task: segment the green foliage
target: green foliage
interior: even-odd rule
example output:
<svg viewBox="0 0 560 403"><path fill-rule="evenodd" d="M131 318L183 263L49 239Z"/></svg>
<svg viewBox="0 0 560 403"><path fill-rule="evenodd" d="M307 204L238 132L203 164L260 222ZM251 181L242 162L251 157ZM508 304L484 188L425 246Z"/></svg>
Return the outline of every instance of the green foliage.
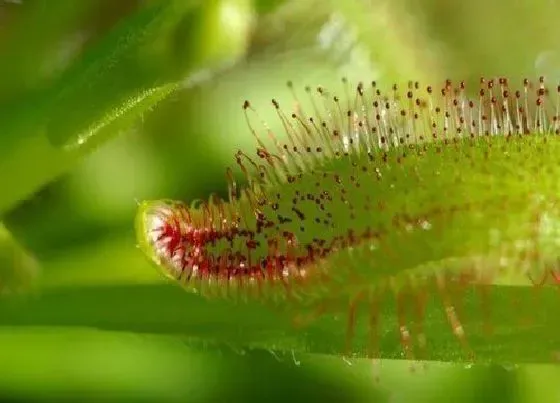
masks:
<svg viewBox="0 0 560 403"><path fill-rule="evenodd" d="M360 401L428 398L441 401L473 402L488 399L507 401L554 399L556 369L540 366L467 368L430 363L427 373L409 375L409 362L384 361L380 384L372 384L371 361L354 359L350 367L338 356L347 351L346 317L322 317L303 330L292 326L293 312L273 314L258 304L235 305L218 299L208 302L165 282L136 248L132 224L137 200L170 197L185 200L206 199L208 194L225 188L223 169L238 148L251 149L254 143L240 108L244 99L250 99L275 132L281 132L273 110L265 107L274 95L291 113L291 96L283 84L290 78L297 85L330 85L344 75L354 80L440 79L446 75L477 79L480 74L534 75L534 59L543 51L557 51L556 9L550 1L524 1L515 8L505 1L490 5L480 1L461 5L460 12L437 0L420 6L408 1L343 2L258 0L168 1L38 1L0 2L0 212L4 226L0 232L0 399L60 400L61 396L83 401L116 400L200 401L231 400L266 400ZM480 327L480 290L468 289L462 300L466 314L462 321L483 361L549 362L556 348L554 312L557 291L546 287L536 294L529 287L494 286L491 301L495 343L485 344L486 335ZM426 305L430 357L458 362L465 359L437 297ZM387 298L380 349L385 357L402 359L396 298ZM358 309L351 349L360 354L368 348L367 309ZM526 313L534 325L521 330L510 316L512 300L526 301ZM377 284L378 278L367 278L368 284Z"/></svg>
<svg viewBox="0 0 560 403"><path fill-rule="evenodd" d="M28 90L23 88L11 102L2 108L0 129L3 134L0 161L0 171L18 173L18 175L2 175L1 187L11 191L2 193L0 200L0 212L5 212L46 184L73 167L82 156L136 122L161 101L169 96L181 85L181 81L197 70L216 63L216 54L200 53L196 59L181 60L175 46L195 48L197 39L211 28L218 11L211 1L202 10L195 2L173 1L152 1L118 23L70 61L69 65L48 84ZM189 24L189 19L207 16L210 20L183 36L183 27ZM240 48L239 39L228 37L219 46ZM22 66L29 62L26 55L17 48L13 59L21 59ZM177 35L182 39L173 47L169 45ZM40 47L43 42L39 39L34 46ZM194 38L192 44L185 43L189 38ZM30 164L29 161L41 161L41 164ZM198 12L198 17L190 14ZM248 23L244 20L238 24Z"/></svg>

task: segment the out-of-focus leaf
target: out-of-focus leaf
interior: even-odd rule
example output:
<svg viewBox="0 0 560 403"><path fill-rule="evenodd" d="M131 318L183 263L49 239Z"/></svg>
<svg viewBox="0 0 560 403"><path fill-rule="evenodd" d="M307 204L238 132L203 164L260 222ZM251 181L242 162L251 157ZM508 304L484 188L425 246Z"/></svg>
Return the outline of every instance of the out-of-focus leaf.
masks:
<svg viewBox="0 0 560 403"><path fill-rule="evenodd" d="M346 316L324 317L304 327L294 326L293 313L285 311L272 312L257 304L236 304L222 300L206 300L170 285L115 286L55 288L44 291L41 295L19 299L2 300L0 304L0 326L73 326L137 332L181 335L188 341L202 343L201 347L218 343L226 343L237 348L262 348L277 351L309 352L342 355L347 352ZM516 327L516 320L511 318L512 300L522 305L534 302L535 291L528 287L492 286L493 330L495 338L499 338L500 343L489 343L480 320L477 290L465 289L462 311L464 315L463 325L468 333L470 346L476 349L478 362L521 363L555 362L556 358L554 352L560 342L555 310L543 308L556 305L558 291L552 287L544 287L539 294L539 300L543 309L531 313L531 322L522 328ZM434 297L426 301L424 330L427 337L427 348L430 360L460 362L470 360L466 351L462 352L460 345L440 307L441 302ZM388 302L381 307L379 343L381 358L404 359L406 355L401 344L396 302ZM370 347L369 312L358 311L356 315L352 351L363 357ZM548 329L544 335L541 329Z"/></svg>
<svg viewBox="0 0 560 403"><path fill-rule="evenodd" d="M337 358L321 357L315 366L313 357L297 357L305 360L305 365L296 366L291 355L274 355L266 351L240 351L221 346L211 351L204 352L176 337L141 335L119 332L105 332L85 329L37 328L0 328L0 343L4 350L0 357L0 398L27 398L33 401L64 401L97 402L102 401L189 402L255 402L259 401L278 402L294 401L347 402L384 401L377 386L368 381L369 372L366 364L357 369L350 367ZM263 371L271 381L267 382L260 378Z"/></svg>
<svg viewBox="0 0 560 403"><path fill-rule="evenodd" d="M4 226L0 222L0 295L10 295L29 290L33 285L38 273L39 265L37 261L24 249L16 242Z"/></svg>
<svg viewBox="0 0 560 403"><path fill-rule="evenodd" d="M73 59L79 49L79 45L85 34L81 29L85 19L94 11L97 2L90 0L77 1L67 0L39 0L18 4L13 4L9 10L1 10L11 17L7 23L3 20L0 29L0 52L2 59L0 66L0 104L11 102L17 95L43 86L56 76L62 66ZM5 8L7 2L2 2L0 7Z"/></svg>
<svg viewBox="0 0 560 403"><path fill-rule="evenodd" d="M225 58L229 63L244 53L244 37L251 22L252 9L246 0L219 0L198 5L199 1L170 1L156 0L147 3L139 10L123 20L104 37L85 51L49 88L31 93L0 110L0 173L0 188L5 190L0 194L0 213L6 212L42 186L66 171L85 154L125 129L181 86L184 78L202 68L217 66ZM184 57L185 52L205 46L197 42L206 39L202 34L217 25L222 27L224 9L235 16L235 26L225 25L225 29L217 32L211 41L214 51L196 53L196 57ZM204 16L203 24L192 30L184 31L185 24L193 15ZM217 53L215 49L228 49ZM181 46L168 45L179 42ZM229 16L226 22L232 22Z"/></svg>

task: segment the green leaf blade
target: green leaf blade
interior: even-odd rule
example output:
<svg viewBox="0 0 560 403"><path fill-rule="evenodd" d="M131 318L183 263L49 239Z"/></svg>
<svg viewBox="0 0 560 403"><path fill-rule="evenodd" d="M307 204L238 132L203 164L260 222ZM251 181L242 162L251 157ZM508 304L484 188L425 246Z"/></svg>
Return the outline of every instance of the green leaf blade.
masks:
<svg viewBox="0 0 560 403"><path fill-rule="evenodd" d="M236 348L262 348L277 351L346 355L348 351L345 317L322 317L305 328L296 327L287 315L275 314L255 304L233 304L219 300L207 301L170 285L136 285L124 286L81 287L50 289L35 297L3 300L0 309L0 325L5 326L21 326L88 327L114 331L175 335L202 345L226 344ZM537 308L557 305L559 292L552 287L545 287L537 293L528 287L491 286L493 335L488 334L480 321L480 297L475 289L467 289L462 300L463 324L469 337L470 347L476 351L476 361L483 363L553 363L557 361L556 348L560 340L555 311ZM433 298L426 305L424 329L428 342L429 360L452 362L470 362L468 351L462 349L452 332L437 299ZM402 359L407 358L399 342L399 327L395 299L387 299L378 311L380 315L377 358ZM371 347L371 335L368 328L370 310L364 305L358 312L350 356L367 357ZM528 323L520 329L511 314L513 309L526 310ZM422 356L418 354L413 357L419 360Z"/></svg>

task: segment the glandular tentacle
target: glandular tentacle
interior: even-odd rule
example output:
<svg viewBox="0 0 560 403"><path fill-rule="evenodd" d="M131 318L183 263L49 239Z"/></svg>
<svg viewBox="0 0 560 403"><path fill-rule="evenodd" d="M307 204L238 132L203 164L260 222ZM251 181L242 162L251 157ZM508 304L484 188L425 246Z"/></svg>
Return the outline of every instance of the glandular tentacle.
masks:
<svg viewBox="0 0 560 403"><path fill-rule="evenodd" d="M386 94L377 83L357 84L353 96L346 81L342 100L321 86L315 93L306 87L311 106L307 111L296 94L297 109L291 114L282 110L278 101L272 101L285 136L276 134L263 122L248 101L243 105L249 128L257 143L255 152L240 151L234 156L249 185L241 188L234 182L232 170L227 170L229 201L213 199L192 208L175 201L142 202L137 220L139 242L146 253L166 274L192 290L211 296L272 302L275 307L286 305L305 308L311 315L346 310L349 347L358 321L365 321L370 331L367 355L375 355L378 349L381 308L390 297L396 306L399 336L406 358L426 357L427 342L422 323L426 295L436 293L452 333L467 354L472 354L460 310L461 290L477 285L482 305L488 300L487 287L507 275L545 285L558 283L558 241L560 234L559 180L560 131L559 114L560 86L551 91L541 78L535 85L525 79L518 90L505 78L479 80L479 87L469 93L466 83L446 80L440 88L410 82L404 86L393 85ZM358 316L365 306L370 315Z"/></svg>

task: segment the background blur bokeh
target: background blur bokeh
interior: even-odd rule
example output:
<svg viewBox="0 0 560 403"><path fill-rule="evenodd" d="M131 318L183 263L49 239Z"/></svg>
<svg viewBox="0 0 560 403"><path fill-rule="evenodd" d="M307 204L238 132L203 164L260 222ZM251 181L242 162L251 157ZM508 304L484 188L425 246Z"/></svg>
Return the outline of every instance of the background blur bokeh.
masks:
<svg viewBox="0 0 560 403"><path fill-rule="evenodd" d="M444 1L440 0L186 0L182 1L118 0L0 0L0 211L3 223L0 229L0 396L11 401L99 401L103 400L220 402L224 401L432 402L559 402L558 369L552 366L496 367L466 367L432 363L413 372L410 363L355 361L350 365L338 357L277 355L267 351L193 347L172 336L151 336L122 332L107 332L79 326L49 326L49 318L73 314L81 303L79 290L124 286L118 298L104 301L102 293L87 294L110 311L129 297L127 290L164 281L135 247L133 223L137 200L162 198L203 199L211 193L225 194L225 166L232 166L234 151L254 146L240 106L248 98L273 129L279 127L269 101L274 96L288 109L294 105L285 81L292 80L298 89L306 85L337 86L342 76L355 80L391 82L417 78L423 82L459 77L474 82L481 75L509 75L512 79L543 74L560 80L560 4L555 0ZM76 290L78 297L32 312L2 314L14 300L60 290ZM144 108L138 91L171 84L180 88L153 108ZM119 105L140 109L127 122ZM68 144L81 146L68 157L63 151Z"/></svg>

